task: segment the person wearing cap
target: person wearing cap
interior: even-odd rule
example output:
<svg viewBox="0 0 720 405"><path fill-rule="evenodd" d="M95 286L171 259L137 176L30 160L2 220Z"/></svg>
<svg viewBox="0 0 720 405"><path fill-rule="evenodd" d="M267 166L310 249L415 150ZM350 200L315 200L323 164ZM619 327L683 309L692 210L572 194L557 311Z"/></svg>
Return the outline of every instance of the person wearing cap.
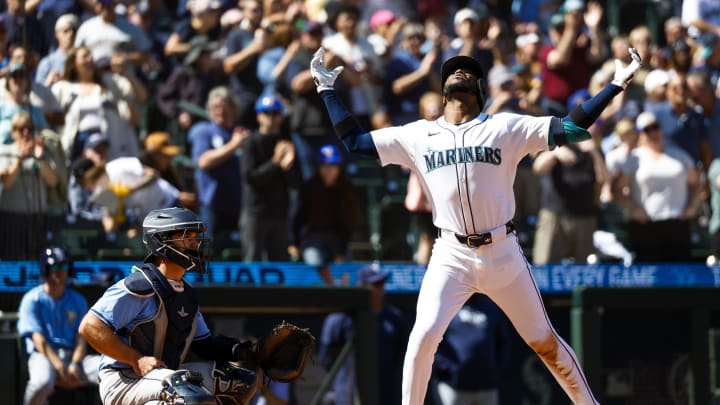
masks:
<svg viewBox="0 0 720 405"><path fill-rule="evenodd" d="M371 32L367 39L373 47L376 54L382 58L392 54L390 51L395 44L399 31L405 23L405 20L396 16L391 10L385 9L380 9L373 13L369 21L369 27Z"/></svg>
<svg viewBox="0 0 720 405"><path fill-rule="evenodd" d="M293 260L302 260L309 265L316 266L319 276L326 285L335 285L335 280L330 267L331 263L345 261L351 235L355 226L358 212L355 201L354 187L345 168L343 156L338 147L332 144L328 144L321 147L317 157L317 167L313 177L301 183L290 216L290 236L288 253Z"/></svg>
<svg viewBox="0 0 720 405"><path fill-rule="evenodd" d="M541 74L543 82L543 95L553 104L550 111L559 116L567 113L565 107L569 96L575 91L587 87L589 83L592 70L591 66L596 66L606 61L608 51L600 36L600 25L604 11L601 5L595 2L588 2L587 11L583 13L582 9L562 7L552 18L548 34L550 43L542 48L540 55L541 67ZM640 52L641 58L646 57ZM587 26L587 33L583 30Z"/></svg>
<svg viewBox="0 0 720 405"><path fill-rule="evenodd" d="M195 174L199 203L199 215L208 228L208 233L218 240L221 234L237 231L242 202L243 185L238 152L251 134L250 130L238 125L238 102L230 88L223 86L213 88L209 93L206 108L210 120L195 123L188 132L188 138L192 146L191 153L192 161L197 167Z"/></svg>
<svg viewBox="0 0 720 405"><path fill-rule="evenodd" d="M210 42L206 36L197 36L190 41L192 47L183 59L183 63L175 66L167 79L158 85L156 97L156 104L158 109L167 120L176 120L182 132L188 131L191 126L200 119L190 112L179 108L177 103L184 101L199 106L206 105L208 92L213 88L225 84L227 80L223 73L220 61L212 55L218 48L219 44L215 42Z"/></svg>
<svg viewBox="0 0 720 405"><path fill-rule="evenodd" d="M667 142L664 138L664 132L655 114L651 112L643 112L637 118L635 124L639 135L637 147L631 151L627 159L619 168L621 174L616 193L619 202L625 209L628 220L627 227L630 250L634 252L636 262L685 262L691 260L691 220L697 215L704 198L699 172L692 158L683 150Z"/></svg>
<svg viewBox="0 0 720 405"><path fill-rule="evenodd" d="M100 356L96 354L88 354L87 343L78 333L79 323L88 310L87 300L82 294L67 285L69 280L73 275L73 260L66 249L57 246L47 246L42 249L38 259L40 271L40 283L23 294L18 310L17 329L28 357L27 364L29 379L25 388L23 405L45 405L57 388L72 389L88 385L97 385Z"/></svg>
<svg viewBox="0 0 720 405"><path fill-rule="evenodd" d="M207 37L208 41L215 41L220 38L221 30L219 16L220 18L221 2L218 0L190 0L187 5L190 10L190 19L182 19L177 22L172 32L165 43L164 52L166 57L185 55L192 50L193 46L192 41L194 37L202 36Z"/></svg>
<svg viewBox="0 0 720 405"><path fill-rule="evenodd" d="M385 286L391 274L381 270L375 263L363 267L357 272L356 285L370 289L370 305L377 323L377 378L378 396L376 405L396 405L400 403L400 391L402 359L408 334L408 323L401 311L385 299ZM354 327L351 315L344 312L330 313L324 320L318 344L318 357L322 366L329 371L345 344L354 338ZM352 351L340 368L333 382L332 398L335 405L353 405L356 393L356 356L367 356L372 354Z"/></svg>
<svg viewBox="0 0 720 405"><path fill-rule="evenodd" d="M244 260L249 262L268 261L287 261L289 257L288 252L288 217L290 205L290 189L299 187L301 175L296 158L296 150L284 124L286 109L280 98L274 94L266 94L258 99L255 106L259 127L252 134L242 148L243 209L241 214L240 227L241 244L244 251Z"/></svg>
<svg viewBox="0 0 720 405"><path fill-rule="evenodd" d="M335 92L334 85L343 68L328 69L324 63L324 48L319 48L311 62L311 72L337 134L349 151L359 157L378 160L382 165L404 165L418 173L432 203L434 224L440 229L418 296L417 315L409 340L403 368L403 405L421 405L424 401L435 352L447 325L470 295L477 292L485 293L504 311L526 343L535 351L571 400L578 404L598 404L572 350L556 333L548 318L517 236L512 218L515 211L515 200L512 189L518 163L525 155L591 139L588 129L612 100L624 90L641 64L636 50L631 50L633 61L627 66L617 59L613 80L598 93L562 118L553 116L538 117L527 115L504 113L489 115L482 112L486 96L486 73L479 61L467 56L456 56L442 63L441 73L444 107L442 116L434 121L420 120L404 125L369 131L361 126Z"/></svg>
<svg viewBox="0 0 720 405"><path fill-rule="evenodd" d="M494 56L491 47L487 44L490 21L490 15L486 6L482 4L475 8L463 8L457 11L453 18L453 25L456 36L444 50L441 60L446 60L452 57L460 55L469 56L477 60L481 65L484 71L488 72L494 63Z"/></svg>
<svg viewBox="0 0 720 405"><path fill-rule="evenodd" d="M424 25L414 22L407 22L402 29L400 46L394 50L386 68L382 106L389 125L401 125L416 120L419 115L419 101L422 95L430 91L440 92L440 79L437 73L438 62L442 52L438 47L431 48L426 54L422 53L421 48L425 40Z"/></svg>
<svg viewBox="0 0 720 405"><path fill-rule="evenodd" d="M194 183L194 179L185 179L181 177L178 167L175 162L174 158L178 155L182 153L182 148L171 143L169 133L160 131L156 131L147 135L144 140L144 150L139 158L144 165L153 169L158 173L159 177L163 179L179 190L178 199L183 207L195 210L197 209L197 196L192 187L188 187L189 182Z"/></svg>
<svg viewBox="0 0 720 405"><path fill-rule="evenodd" d="M38 65L34 80L49 87L62 78L68 51L73 47L75 36L78 26L78 18L73 14L66 14L59 17L55 24L54 31L57 42L57 48L53 51L41 59Z"/></svg>

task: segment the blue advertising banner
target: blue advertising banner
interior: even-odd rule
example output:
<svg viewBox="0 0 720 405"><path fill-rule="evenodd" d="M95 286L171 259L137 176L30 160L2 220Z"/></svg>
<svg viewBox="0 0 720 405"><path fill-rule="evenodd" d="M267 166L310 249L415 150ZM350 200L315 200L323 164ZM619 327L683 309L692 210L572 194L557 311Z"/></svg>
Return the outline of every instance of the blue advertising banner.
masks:
<svg viewBox="0 0 720 405"><path fill-rule="evenodd" d="M599 265L553 265L533 267L532 271L541 292L557 294L569 293L578 286L602 287L720 287L720 266L709 267L703 264L665 265L660 264L634 265L630 266L603 264ZM232 262L213 262L208 274L187 273L186 280L196 285L293 286L319 286L323 284L314 267L299 263L280 263L276 262L256 263ZM403 263L349 263L333 265L332 270L337 280L345 279L346 285L355 285L358 271L365 266L374 266L379 270L390 274L386 286L387 292L418 292L426 268L422 266ZM106 280L118 280L130 274L133 263L112 261L75 262L75 282L79 284L101 283ZM0 292L23 292L39 283L39 269L36 262L0 262Z"/></svg>

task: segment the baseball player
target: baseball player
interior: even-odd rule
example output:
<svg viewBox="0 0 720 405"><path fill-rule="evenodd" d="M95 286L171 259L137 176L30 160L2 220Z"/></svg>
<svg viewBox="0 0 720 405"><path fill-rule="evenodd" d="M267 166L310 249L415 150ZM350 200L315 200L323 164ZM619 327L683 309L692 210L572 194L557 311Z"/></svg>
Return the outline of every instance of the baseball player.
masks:
<svg viewBox="0 0 720 405"><path fill-rule="evenodd" d="M419 175L431 201L435 226L440 230L418 295L417 316L409 340L403 368L403 405L423 405L435 351L448 325L466 300L475 292L486 294L504 311L520 335L538 355L573 402L584 405L597 403L571 348L556 332L550 323L529 265L522 253L512 222L515 206L512 188L518 162L527 154L581 141L591 137L587 130L615 95L623 91L641 65L636 49L630 49L633 60L626 68L618 59L613 80L595 96L576 108L564 117L537 117L507 113L488 115L481 112L486 96L485 75L479 63L471 57L457 56L444 61L441 70L444 108L443 116L434 121L419 120L399 127L391 127L368 132L361 127L338 98L333 88L336 79L342 70L341 66L328 70L325 66L321 47L311 62L311 73L338 135L351 153L378 159L382 165L395 164L411 167Z"/></svg>
<svg viewBox="0 0 720 405"><path fill-rule="evenodd" d="M211 334L199 310L197 297L192 286L182 279L186 271L205 272L210 242L204 236L206 228L204 223L191 211L175 207L150 211L143 221L143 241L150 251L143 265L134 266L131 275L111 286L91 308L80 324L80 333L101 355L99 377L99 391L104 404L143 405L149 402L164 404L215 404L215 398L226 397L232 400L223 403L245 404L254 395L256 376L254 372L234 366L227 361L245 361L253 358L252 346L231 338ZM189 351L209 362L183 363Z"/></svg>

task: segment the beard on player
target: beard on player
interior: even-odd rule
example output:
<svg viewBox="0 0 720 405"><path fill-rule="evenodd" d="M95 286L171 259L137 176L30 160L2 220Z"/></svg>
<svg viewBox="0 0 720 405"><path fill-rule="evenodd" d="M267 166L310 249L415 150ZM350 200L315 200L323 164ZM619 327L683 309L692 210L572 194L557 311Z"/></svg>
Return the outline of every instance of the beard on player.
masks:
<svg viewBox="0 0 720 405"><path fill-rule="evenodd" d="M457 92L468 93L478 96L477 84L475 80L467 79L456 80L452 80L451 81L449 77L445 84L444 93L447 97Z"/></svg>

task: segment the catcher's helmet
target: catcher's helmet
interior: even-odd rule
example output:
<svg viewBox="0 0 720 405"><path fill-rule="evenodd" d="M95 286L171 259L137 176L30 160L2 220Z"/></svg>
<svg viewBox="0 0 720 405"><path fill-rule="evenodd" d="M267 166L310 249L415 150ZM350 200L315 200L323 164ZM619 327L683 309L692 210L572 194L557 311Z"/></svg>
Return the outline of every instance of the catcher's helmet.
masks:
<svg viewBox="0 0 720 405"><path fill-rule="evenodd" d="M149 261L154 256L159 256L167 259L184 267L187 271L206 272L207 263L209 259L210 239L205 236L206 227L202 220L192 211L176 207L154 210L147 214L143 222L143 242L150 251L145 261ZM187 232L196 232L195 237L189 237Z"/></svg>
<svg viewBox="0 0 720 405"><path fill-rule="evenodd" d="M48 276L51 270L66 270L71 277L73 273L73 262L66 250L60 247L54 246L49 246L42 251L39 260L40 274L43 279L47 279Z"/></svg>
<svg viewBox="0 0 720 405"><path fill-rule="evenodd" d="M443 91L443 96L445 96L445 83L448 77L454 73L457 69L466 69L472 72L477 79L477 90L478 102L481 109L484 107L487 93L485 79L485 73L480 63L473 58L468 56L459 55L448 59L442 64L441 71L441 87Z"/></svg>

